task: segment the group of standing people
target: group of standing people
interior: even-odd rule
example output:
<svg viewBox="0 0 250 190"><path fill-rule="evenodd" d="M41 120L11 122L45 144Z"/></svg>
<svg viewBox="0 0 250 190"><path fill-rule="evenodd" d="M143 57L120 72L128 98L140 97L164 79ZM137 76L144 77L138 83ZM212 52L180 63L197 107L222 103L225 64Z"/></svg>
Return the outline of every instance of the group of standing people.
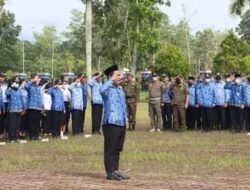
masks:
<svg viewBox="0 0 250 190"><path fill-rule="evenodd" d="M69 123L70 115L72 118L72 134L75 135L80 134L84 132L84 128L85 112L87 104L87 83L86 76L79 74L71 84L69 84L68 76L63 76L59 79L55 80L54 85L48 81L42 81L38 74L32 74L28 81L24 78L17 76L7 80L5 74L0 72L0 136L1 140L4 140L4 135L8 133L8 138L11 142L16 141L24 136L31 140L39 140L41 132L46 136L50 134L54 137L64 136L63 135L69 132ZM97 72L90 80L89 84L91 87L92 94L91 98L92 112L92 132L95 134L100 133L103 105L103 101L99 91L102 75Z"/></svg>
<svg viewBox="0 0 250 190"><path fill-rule="evenodd" d="M177 76L172 79L170 77L163 75L158 77L155 73L148 85L149 93L149 113L151 121L151 128L150 132L165 130L172 130L179 131L188 129L189 130L194 130L194 129L206 131L219 130L250 131L250 76L244 78L239 74L237 73L233 75L226 74L224 77L218 74L213 77L210 75L201 76L197 79L191 75L187 80Z"/></svg>

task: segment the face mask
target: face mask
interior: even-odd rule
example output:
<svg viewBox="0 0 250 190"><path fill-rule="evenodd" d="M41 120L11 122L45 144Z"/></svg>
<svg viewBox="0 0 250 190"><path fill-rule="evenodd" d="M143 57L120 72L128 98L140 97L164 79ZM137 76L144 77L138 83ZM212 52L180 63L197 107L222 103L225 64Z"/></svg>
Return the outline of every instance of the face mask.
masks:
<svg viewBox="0 0 250 190"><path fill-rule="evenodd" d="M76 83L76 86L79 87L81 86L81 83Z"/></svg>
<svg viewBox="0 0 250 190"><path fill-rule="evenodd" d="M228 77L226 80L226 82L230 82L231 81Z"/></svg>
<svg viewBox="0 0 250 190"><path fill-rule="evenodd" d="M12 88L17 89L19 86L19 84L15 83L14 82L11 86Z"/></svg>
<svg viewBox="0 0 250 190"><path fill-rule="evenodd" d="M237 78L236 80L235 78L235 83L238 84L241 82L241 79Z"/></svg>
<svg viewBox="0 0 250 190"><path fill-rule="evenodd" d="M212 80L210 78L206 78L205 81L207 83L208 83Z"/></svg>
<svg viewBox="0 0 250 190"><path fill-rule="evenodd" d="M153 77L152 79L154 82L157 81L157 77Z"/></svg>

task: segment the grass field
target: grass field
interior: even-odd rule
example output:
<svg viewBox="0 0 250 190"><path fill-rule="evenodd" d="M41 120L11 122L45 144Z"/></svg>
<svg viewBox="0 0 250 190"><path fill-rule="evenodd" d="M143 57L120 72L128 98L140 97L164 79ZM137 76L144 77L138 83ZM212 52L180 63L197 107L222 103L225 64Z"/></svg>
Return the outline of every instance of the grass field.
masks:
<svg viewBox="0 0 250 190"><path fill-rule="evenodd" d="M148 110L146 102L138 105L138 127L136 132L128 132L126 139L124 151L121 157L121 169L128 172L131 176L141 176L145 178L160 179L173 178L177 176L203 176L218 174L228 172L248 172L250 169L250 137L243 133L217 132L204 133L200 132L188 132L176 133L172 132L152 133L146 132L149 128ZM29 142L26 144L9 144L0 147L0 171L4 172L9 171L24 171L29 170L36 171L57 172L65 174L73 174L75 175L85 173L104 173L103 158L103 135L97 135L90 138L85 138L82 136L70 137L68 141L63 141L59 139L51 139L48 143L36 142ZM86 129L90 133L90 118L89 114L90 110L87 110Z"/></svg>

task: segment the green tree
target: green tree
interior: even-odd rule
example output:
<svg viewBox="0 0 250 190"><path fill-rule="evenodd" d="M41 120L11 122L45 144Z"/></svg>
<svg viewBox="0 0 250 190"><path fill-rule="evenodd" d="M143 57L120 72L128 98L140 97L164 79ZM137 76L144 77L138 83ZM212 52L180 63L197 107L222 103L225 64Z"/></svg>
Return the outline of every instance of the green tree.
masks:
<svg viewBox="0 0 250 190"><path fill-rule="evenodd" d="M1 69L6 71L9 70L14 70L21 71L21 65L18 64L18 60L19 56L17 50L18 47L16 46L18 41L19 31L20 33L21 28L19 25L15 25L15 15L4 9L5 2L4 0L0 0L0 59Z"/></svg>
<svg viewBox="0 0 250 190"><path fill-rule="evenodd" d="M216 38L214 31L211 29L206 29L202 31L198 31L195 36L195 44L194 55L196 56L196 60L198 60L199 64L199 70L212 70L213 65L213 61L214 57L216 54L217 47Z"/></svg>
<svg viewBox="0 0 250 190"><path fill-rule="evenodd" d="M184 77L187 77L189 73L190 67L189 69L189 65L186 60L180 48L176 46L172 45L168 45L160 50L158 54L156 56L156 61L155 59L156 64L155 67L155 71L159 74L166 73L172 76L175 76L180 75Z"/></svg>
<svg viewBox="0 0 250 190"><path fill-rule="evenodd" d="M230 11L232 15L241 15L245 7L246 8L249 4L250 6L250 0L233 0L230 7Z"/></svg>
<svg viewBox="0 0 250 190"><path fill-rule="evenodd" d="M241 21L238 28L237 29L238 34L245 40L250 44L250 26L249 28L250 24L250 8L249 10L245 12L241 18L243 19Z"/></svg>
<svg viewBox="0 0 250 190"><path fill-rule="evenodd" d="M221 49L219 53L215 56L214 61L214 66L213 70L216 72L224 73L239 72L245 73L249 70L248 65L249 67L249 58L250 48L248 44L244 41L237 37L233 32L229 32L228 36L223 40L220 46Z"/></svg>

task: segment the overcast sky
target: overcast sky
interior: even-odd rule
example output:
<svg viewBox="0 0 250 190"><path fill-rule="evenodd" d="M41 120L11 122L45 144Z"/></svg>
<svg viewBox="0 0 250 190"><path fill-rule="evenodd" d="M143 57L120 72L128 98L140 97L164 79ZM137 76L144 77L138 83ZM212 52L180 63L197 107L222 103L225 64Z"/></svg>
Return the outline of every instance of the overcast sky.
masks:
<svg viewBox="0 0 250 190"><path fill-rule="evenodd" d="M22 34L25 39L32 39L34 31L39 31L46 25L55 25L59 32L61 32L69 25L71 16L70 11L73 9L83 9L84 7L80 0L7 0L6 7L5 8L16 14L16 23L22 26ZM172 23L177 24L184 16L182 5L184 5L186 12L186 17L190 18L189 23L192 29L193 33L199 30L210 27L216 30L225 30L235 28L238 24L240 20L230 16L229 11L229 7L231 0L208 0L210 1L202 0L171 0L172 4L170 8L165 7L161 9L169 15L170 19Z"/></svg>

